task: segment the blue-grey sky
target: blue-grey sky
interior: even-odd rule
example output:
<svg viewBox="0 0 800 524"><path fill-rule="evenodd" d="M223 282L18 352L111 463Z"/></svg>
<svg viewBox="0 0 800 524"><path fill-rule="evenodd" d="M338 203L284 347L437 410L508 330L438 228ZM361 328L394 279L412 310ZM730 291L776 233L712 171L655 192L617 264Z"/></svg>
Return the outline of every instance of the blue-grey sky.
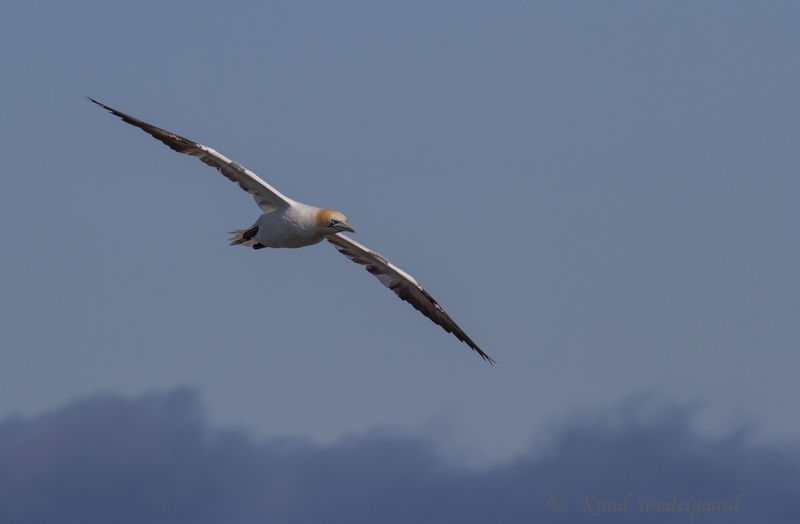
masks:
<svg viewBox="0 0 800 524"><path fill-rule="evenodd" d="M411 432L465 461L489 464L521 454L556 422L583 410L606 410L645 390L674 402L701 406L690 415L692 428L717 436L751 419L754 439L780 440L797 434L799 280L797 144L800 140L798 5L791 2L629 2L257 2L13 3L0 16L0 62L3 68L0 138L5 155L0 192L0 417L31 414L101 390L130 396L189 384L200 392L210 425L241 428L254 438L293 436L324 444L378 427ZM298 201L342 210L359 233L355 237L413 274L499 364L492 368L326 244L298 250L250 250L228 247L226 231L250 225L260 213L249 196L198 160L182 156L86 102L84 94L220 150Z"/></svg>

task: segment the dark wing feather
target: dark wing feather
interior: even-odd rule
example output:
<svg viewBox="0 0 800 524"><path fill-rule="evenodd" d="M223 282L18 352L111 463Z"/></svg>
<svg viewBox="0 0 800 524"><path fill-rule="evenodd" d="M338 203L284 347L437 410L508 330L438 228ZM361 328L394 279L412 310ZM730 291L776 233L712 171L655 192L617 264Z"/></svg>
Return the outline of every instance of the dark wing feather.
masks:
<svg viewBox="0 0 800 524"><path fill-rule="evenodd" d="M107 110L125 122L141 129L177 152L197 157L204 163L215 168L227 178L237 183L243 189L252 195L261 209L266 213L291 204L290 200L249 170L212 149L181 136L149 124L99 102L91 97L87 97L91 101Z"/></svg>
<svg viewBox="0 0 800 524"><path fill-rule="evenodd" d="M342 234L328 235L327 240L335 246L338 251L353 261L363 266L381 282L403 300L409 303L424 315L473 349L486 361L494 363L493 359L480 349L452 319L426 290L410 275L392 264L383 256Z"/></svg>

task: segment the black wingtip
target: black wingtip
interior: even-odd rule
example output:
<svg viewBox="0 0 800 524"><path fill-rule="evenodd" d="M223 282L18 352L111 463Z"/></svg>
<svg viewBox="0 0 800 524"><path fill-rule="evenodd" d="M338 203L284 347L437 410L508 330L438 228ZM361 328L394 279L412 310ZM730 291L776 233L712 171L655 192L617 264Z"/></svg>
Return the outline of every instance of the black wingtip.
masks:
<svg viewBox="0 0 800 524"><path fill-rule="evenodd" d="M113 109L109 107L95 99L90 96L86 95L86 99L91 102L110 112L114 113Z"/></svg>
<svg viewBox="0 0 800 524"><path fill-rule="evenodd" d="M90 96L86 95L86 99L91 102L113 113L114 112L113 108L110 107L102 103L95 99Z"/></svg>
<svg viewBox="0 0 800 524"><path fill-rule="evenodd" d="M456 335L460 340L465 343L472 349L485 361L492 365L496 364L495 360L487 354L465 334L462 331L463 337Z"/></svg>
<svg viewBox="0 0 800 524"><path fill-rule="evenodd" d="M461 341L466 343L472 349L485 361L491 365L495 365L496 361L481 349L470 339L467 336L466 339Z"/></svg>

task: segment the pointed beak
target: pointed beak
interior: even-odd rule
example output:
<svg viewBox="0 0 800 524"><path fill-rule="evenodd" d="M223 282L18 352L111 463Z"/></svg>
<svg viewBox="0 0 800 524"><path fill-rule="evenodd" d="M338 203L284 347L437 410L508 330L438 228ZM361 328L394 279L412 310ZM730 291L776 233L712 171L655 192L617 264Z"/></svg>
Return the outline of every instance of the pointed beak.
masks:
<svg viewBox="0 0 800 524"><path fill-rule="evenodd" d="M348 231L354 233L355 233L355 229L345 222L339 222L333 227L336 229L341 232L342 231Z"/></svg>

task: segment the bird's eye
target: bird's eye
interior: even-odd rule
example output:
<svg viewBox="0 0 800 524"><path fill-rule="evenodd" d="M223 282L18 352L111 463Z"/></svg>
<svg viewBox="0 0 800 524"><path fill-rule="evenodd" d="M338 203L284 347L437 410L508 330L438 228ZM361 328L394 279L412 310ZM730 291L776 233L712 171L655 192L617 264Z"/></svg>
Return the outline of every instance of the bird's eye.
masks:
<svg viewBox="0 0 800 524"><path fill-rule="evenodd" d="M334 226L336 224L340 223L340 221L335 219L331 219L330 224L330 226Z"/></svg>

